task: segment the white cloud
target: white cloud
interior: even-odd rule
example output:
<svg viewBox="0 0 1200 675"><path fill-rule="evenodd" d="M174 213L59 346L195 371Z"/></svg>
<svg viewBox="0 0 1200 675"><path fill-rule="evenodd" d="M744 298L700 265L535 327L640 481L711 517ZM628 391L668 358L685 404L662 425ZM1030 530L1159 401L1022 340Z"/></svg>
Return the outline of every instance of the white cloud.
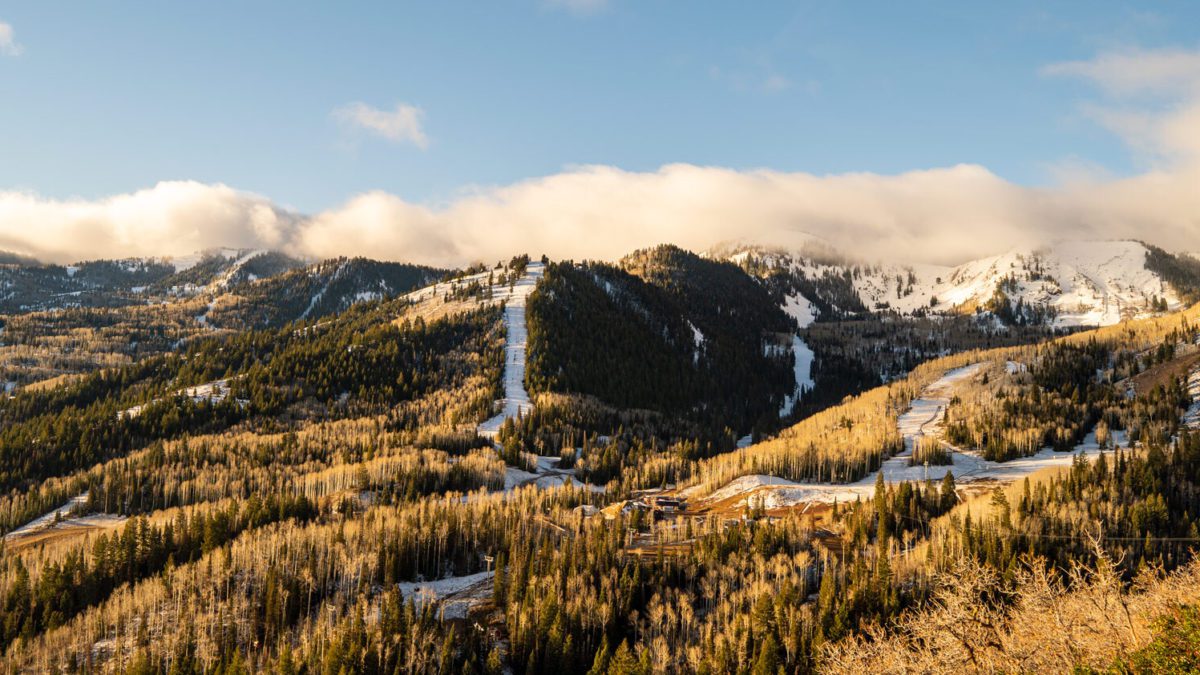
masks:
<svg viewBox="0 0 1200 675"><path fill-rule="evenodd" d="M52 200L21 192L0 192L0 249L25 252L45 260L63 262L84 259L188 254L227 240L231 246L285 246L294 233L299 217L273 205L267 199L220 185L208 185L192 182L162 182L152 188L99 200Z"/></svg>
<svg viewBox="0 0 1200 675"><path fill-rule="evenodd" d="M893 176L858 174L828 177L768 171L747 172L679 164L648 172L629 172L606 166L587 167L489 190L460 200L441 211L424 210L392 221L391 231L404 233L393 246L385 237L371 243L375 250L398 256L424 249L424 242L410 233L436 231L432 254L452 253L447 262L497 258L518 251L545 253L557 258L616 258L637 247L669 242L700 250L724 240L739 238L774 241L809 231L871 256L888 252L926 256L930 238L940 238L942 255L966 256L985 246L1007 246L1006 223L1019 221L1008 196L1015 188L978 167L965 166ZM356 199L355 208L334 210L321 216L328 241L353 241L353 236L330 237L331 230L355 232L362 228L360 200L395 200L379 194ZM973 231L976 226L990 233L990 241Z"/></svg>
<svg viewBox="0 0 1200 675"><path fill-rule="evenodd" d="M1099 55L1091 60L1051 64L1040 70L1044 75L1080 78L1097 85L1107 97L1103 103L1087 102L1080 107L1083 113L1108 130L1118 135L1136 152L1153 162L1193 164L1200 161L1200 50L1173 49L1127 50Z"/></svg>
<svg viewBox="0 0 1200 675"><path fill-rule="evenodd" d="M10 24L0 21L0 54L11 56L19 56L23 51L23 47L15 41L15 37L14 30Z"/></svg>
<svg viewBox="0 0 1200 675"><path fill-rule="evenodd" d="M1177 49L1161 49L1157 50L1126 50L1102 54L1090 60L1062 62L1047 65L1041 69L1042 74L1049 76L1065 76L1082 78L1093 81L1111 95L1124 96L1151 94L1175 96L1188 92L1195 94L1200 88L1200 51Z"/></svg>
<svg viewBox="0 0 1200 675"><path fill-rule="evenodd" d="M429 141L422 127L423 112L420 108L400 102L392 111L378 109L361 102L355 102L336 108L332 113L335 119L342 123L398 143L411 143L421 149L427 149Z"/></svg>
<svg viewBox="0 0 1200 675"><path fill-rule="evenodd" d="M776 71L766 63L744 67L724 68L714 65L709 67L707 72L710 79L728 86L731 90L742 93L752 92L770 94L777 94L791 89L797 84L788 77ZM819 85L814 79L800 82L801 92L812 95L819 90Z"/></svg>
<svg viewBox="0 0 1200 675"><path fill-rule="evenodd" d="M608 0L544 0L544 5L551 8L564 9L574 14L583 15L594 14L606 8L609 4Z"/></svg>
<svg viewBox="0 0 1200 675"><path fill-rule="evenodd" d="M792 86L791 80L779 74L770 74L765 78L763 85L763 89L769 92L777 92L786 90Z"/></svg>

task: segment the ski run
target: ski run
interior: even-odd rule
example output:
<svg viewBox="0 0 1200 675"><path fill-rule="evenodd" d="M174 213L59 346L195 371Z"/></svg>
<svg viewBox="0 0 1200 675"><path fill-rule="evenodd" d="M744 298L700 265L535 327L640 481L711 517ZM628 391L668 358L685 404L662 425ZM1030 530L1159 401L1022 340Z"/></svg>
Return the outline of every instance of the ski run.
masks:
<svg viewBox="0 0 1200 675"><path fill-rule="evenodd" d="M506 331L504 381L505 397L499 402L500 412L479 426L479 433L484 436L494 437L506 419L518 417L532 410L532 403L524 385L526 360L527 332L525 309L528 297L533 291L544 272L544 263L531 261L526 267L524 275L511 286L495 287L493 297L505 302L504 321Z"/></svg>

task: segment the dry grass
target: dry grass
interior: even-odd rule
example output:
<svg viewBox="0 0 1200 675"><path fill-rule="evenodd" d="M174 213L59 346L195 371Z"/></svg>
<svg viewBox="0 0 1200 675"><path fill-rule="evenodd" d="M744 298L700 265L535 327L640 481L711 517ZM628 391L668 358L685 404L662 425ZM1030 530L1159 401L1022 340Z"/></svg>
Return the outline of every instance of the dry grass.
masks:
<svg viewBox="0 0 1200 675"><path fill-rule="evenodd" d="M115 518L100 520L96 519L83 521L77 520L68 520L60 523L53 527L23 535L6 538L4 548L9 554L37 548L58 547L72 545L91 536L121 527L126 520L115 516Z"/></svg>
<svg viewBox="0 0 1200 675"><path fill-rule="evenodd" d="M1200 560L1170 576L1149 568L1130 586L1125 585L1105 551L1095 541L1091 544L1099 562L1092 567L1076 563L1065 580L1041 560L1027 560L1018 574L1015 589L1010 591L996 571L971 559L964 559L938 579L938 589L931 602L904 615L893 626L870 626L860 635L826 647L822 672L839 673L1071 672L1078 665L1103 669L1149 643L1152 623L1165 613L1200 596ZM960 504L934 524L934 535L904 560L906 570L924 572L931 548L966 515L986 519L993 510L992 493L998 483L959 489ZM1055 466L1029 475L1031 489L1068 469ZM1016 503L1024 489L1022 480L1002 487L1010 503ZM984 598L1003 598L1003 603L984 602Z"/></svg>
<svg viewBox="0 0 1200 675"><path fill-rule="evenodd" d="M882 673L1071 672L1080 666L1106 669L1150 643L1153 621L1200 596L1200 561L1171 575L1147 571L1127 590L1111 563L1097 547L1099 562L1095 567L1075 566L1065 582L1040 561L1030 561L1019 573L1015 591L1006 591L996 571L967 559L941 579L941 584L928 608L906 614L892 631L874 625L862 635L826 647L822 671L833 673ZM1009 602L998 604L982 600L997 593Z"/></svg>
<svg viewBox="0 0 1200 675"><path fill-rule="evenodd" d="M83 374L68 373L47 379L35 382L25 385L22 389L33 392L40 392L49 391L62 386L66 386L77 382L83 378Z"/></svg>

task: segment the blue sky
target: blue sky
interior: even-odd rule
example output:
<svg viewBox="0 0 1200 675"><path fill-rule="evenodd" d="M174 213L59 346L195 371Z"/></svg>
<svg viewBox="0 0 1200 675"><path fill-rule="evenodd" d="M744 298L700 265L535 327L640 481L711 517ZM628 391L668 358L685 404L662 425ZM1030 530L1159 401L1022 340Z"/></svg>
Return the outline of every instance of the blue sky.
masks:
<svg viewBox="0 0 1200 675"><path fill-rule="evenodd" d="M530 0L522 2L340 3L264 2L157 3L15 2L0 5L0 247L60 262L96 256L179 254L210 246L265 246L310 256L355 255L455 264L531 250L572 257L612 257L662 240L698 248L733 238L780 239L812 233L868 255L953 262L1048 237L1135 237L1200 251L1200 4L1087 2L636 2L632 0Z"/></svg>
<svg viewBox="0 0 1200 675"><path fill-rule="evenodd" d="M824 174L864 171L885 173L977 162L1016 184L1037 185L1054 180L1053 168L1067 159L1100 166L1119 175L1138 170L1138 162L1115 137L1079 113L1078 104L1095 95L1090 85L1038 74L1047 63L1088 58L1112 47L1194 46L1200 11L1195 3L1154 3L1150 12L1128 3L962 3L609 2L557 4L532 2L341 3L245 2L165 3L23 2L0 5L0 20L10 25L21 54L0 59L0 188L30 190L49 197L102 197L177 179L230 184L308 213L329 208L364 190L381 189L415 202L438 204L475 185L502 185L579 165L602 164L640 172L673 162ZM402 103L419 108L427 147L382 138L339 121L333 110L356 101L387 111Z"/></svg>

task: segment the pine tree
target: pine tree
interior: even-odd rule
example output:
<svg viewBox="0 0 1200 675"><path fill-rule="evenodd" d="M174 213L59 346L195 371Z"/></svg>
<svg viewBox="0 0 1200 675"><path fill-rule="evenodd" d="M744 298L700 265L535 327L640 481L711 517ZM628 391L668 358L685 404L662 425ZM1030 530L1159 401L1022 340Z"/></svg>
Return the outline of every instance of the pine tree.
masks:
<svg viewBox="0 0 1200 675"><path fill-rule="evenodd" d="M752 669L752 675L775 675L780 666L780 651L779 646L773 634L769 633L759 647L758 655Z"/></svg>
<svg viewBox="0 0 1200 675"><path fill-rule="evenodd" d="M942 480L940 489L941 503L941 512L949 511L958 501L954 477L952 471L947 471Z"/></svg>

